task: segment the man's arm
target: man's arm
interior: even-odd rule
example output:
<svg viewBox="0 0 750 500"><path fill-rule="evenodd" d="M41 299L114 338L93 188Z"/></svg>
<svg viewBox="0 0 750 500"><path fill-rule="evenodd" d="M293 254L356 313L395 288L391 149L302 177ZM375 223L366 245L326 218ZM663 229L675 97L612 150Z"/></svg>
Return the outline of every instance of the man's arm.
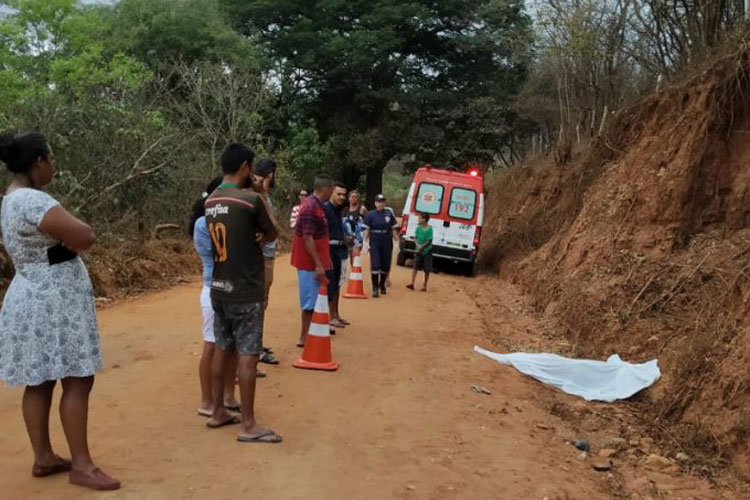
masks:
<svg viewBox="0 0 750 500"><path fill-rule="evenodd" d="M257 239L259 244L276 241L278 233L278 227L268 209L265 201L261 195L258 195L258 227L260 231L260 235Z"/></svg>
<svg viewBox="0 0 750 500"><path fill-rule="evenodd" d="M318 252L316 244L314 239L312 235L305 235L303 238L305 248L308 254L313 260L315 267L316 278L318 282L322 283L326 280L325 270L322 264L322 261Z"/></svg>

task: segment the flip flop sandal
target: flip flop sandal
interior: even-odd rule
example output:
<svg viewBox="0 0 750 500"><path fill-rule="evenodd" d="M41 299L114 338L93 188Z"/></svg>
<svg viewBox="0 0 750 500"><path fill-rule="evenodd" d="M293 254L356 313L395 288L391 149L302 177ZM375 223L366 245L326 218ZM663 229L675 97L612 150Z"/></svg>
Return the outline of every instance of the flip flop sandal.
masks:
<svg viewBox="0 0 750 500"><path fill-rule="evenodd" d="M329 325L335 328L345 328L346 326L346 324L339 320L333 320L329 322Z"/></svg>
<svg viewBox="0 0 750 500"><path fill-rule="evenodd" d="M273 353L273 349L269 347L263 347L263 351L267 353Z"/></svg>
<svg viewBox="0 0 750 500"><path fill-rule="evenodd" d="M217 424L206 423L207 428L216 429L226 426L240 424L241 422L240 418L235 416L221 423Z"/></svg>
<svg viewBox="0 0 750 500"><path fill-rule="evenodd" d="M347 326L351 325L351 321L350 323L349 321L344 319L340 319L341 322L346 326Z"/></svg>
<svg viewBox="0 0 750 500"><path fill-rule="evenodd" d="M199 408L197 411L198 416L205 417L211 417L213 413L212 412L211 410L207 410Z"/></svg>
<svg viewBox="0 0 750 500"><path fill-rule="evenodd" d="M267 377L267 373L265 371L258 369L257 368L256 374L256 378L263 378Z"/></svg>
<svg viewBox="0 0 750 500"><path fill-rule="evenodd" d="M263 363L274 365L278 365L279 364L279 360L278 359L274 357L272 353L268 351L266 351L260 356L259 361Z"/></svg>
<svg viewBox="0 0 750 500"><path fill-rule="evenodd" d="M245 443L264 443L273 444L282 442L282 437L273 431L269 429L268 432L261 434L257 436L247 436L241 435L237 436L237 441Z"/></svg>
<svg viewBox="0 0 750 500"><path fill-rule="evenodd" d="M60 463L52 465L40 465L34 464L32 468L32 476L38 478L45 477L64 472L69 472L72 467L72 461L56 457L62 460Z"/></svg>
<svg viewBox="0 0 750 500"><path fill-rule="evenodd" d="M296 347L301 348L305 347L303 346L305 345L301 343L297 343L296 346Z"/></svg>
<svg viewBox="0 0 750 500"><path fill-rule="evenodd" d="M241 406L238 404L236 405L225 405L225 409L229 411L238 412L242 411L241 410Z"/></svg>

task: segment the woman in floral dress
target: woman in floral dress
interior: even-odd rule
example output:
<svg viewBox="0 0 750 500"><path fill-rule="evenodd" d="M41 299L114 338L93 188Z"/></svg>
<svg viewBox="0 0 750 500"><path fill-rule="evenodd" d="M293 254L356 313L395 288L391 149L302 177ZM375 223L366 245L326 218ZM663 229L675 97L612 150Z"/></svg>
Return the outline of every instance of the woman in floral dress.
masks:
<svg viewBox="0 0 750 500"><path fill-rule="evenodd" d="M0 378L9 386L25 386L22 405L24 419L34 453L33 477L42 477L69 471L69 483L101 490L118 489L120 483L97 468L92 462L87 443L88 402L96 371L102 366L93 292L87 270L77 253L88 249L94 244L94 235L90 227L73 216L42 189L54 176L53 154L46 139L37 133L0 135L0 159L14 176L2 200L0 220L4 245L14 264L15 275L6 293L0 313ZM58 379L62 381L63 393L60 404L60 416L73 460L64 459L53 453L49 433L49 417L54 388Z"/></svg>

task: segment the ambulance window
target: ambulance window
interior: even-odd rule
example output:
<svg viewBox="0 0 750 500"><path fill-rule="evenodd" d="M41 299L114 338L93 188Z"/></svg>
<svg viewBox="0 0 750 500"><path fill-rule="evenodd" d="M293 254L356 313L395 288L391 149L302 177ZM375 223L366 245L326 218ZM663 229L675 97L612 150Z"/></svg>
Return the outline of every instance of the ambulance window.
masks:
<svg viewBox="0 0 750 500"><path fill-rule="evenodd" d="M417 212L430 214L433 215L439 214L441 210L444 190L443 186L430 183L421 183L419 187L415 208Z"/></svg>
<svg viewBox="0 0 750 500"><path fill-rule="evenodd" d="M460 219L470 220L474 218L475 208L477 195L475 191L459 188L454 188L451 193L449 212L449 216Z"/></svg>

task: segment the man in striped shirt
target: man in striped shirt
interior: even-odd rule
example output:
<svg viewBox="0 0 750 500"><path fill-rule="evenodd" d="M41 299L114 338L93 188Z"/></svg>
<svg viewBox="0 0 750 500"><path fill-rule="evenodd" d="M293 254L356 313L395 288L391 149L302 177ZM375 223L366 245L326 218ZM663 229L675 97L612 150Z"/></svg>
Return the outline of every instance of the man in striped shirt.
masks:
<svg viewBox="0 0 750 500"><path fill-rule="evenodd" d="M326 175L319 175L315 178L313 195L307 198L300 209L293 237L291 260L292 265L297 268L298 276L301 317L301 332L298 347L304 347L316 303L320 285L327 282L326 271L332 268L330 253L328 225L325 213L324 204L330 199L334 186L332 178Z"/></svg>

